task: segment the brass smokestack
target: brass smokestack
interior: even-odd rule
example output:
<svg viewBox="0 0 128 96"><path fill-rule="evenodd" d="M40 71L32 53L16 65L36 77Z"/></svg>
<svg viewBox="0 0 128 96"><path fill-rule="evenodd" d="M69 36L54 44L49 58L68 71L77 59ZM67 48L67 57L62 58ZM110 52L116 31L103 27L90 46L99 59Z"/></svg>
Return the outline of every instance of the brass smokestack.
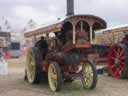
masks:
<svg viewBox="0 0 128 96"><path fill-rule="evenodd" d="M74 15L74 0L67 0L67 15L66 13L67 16Z"/></svg>

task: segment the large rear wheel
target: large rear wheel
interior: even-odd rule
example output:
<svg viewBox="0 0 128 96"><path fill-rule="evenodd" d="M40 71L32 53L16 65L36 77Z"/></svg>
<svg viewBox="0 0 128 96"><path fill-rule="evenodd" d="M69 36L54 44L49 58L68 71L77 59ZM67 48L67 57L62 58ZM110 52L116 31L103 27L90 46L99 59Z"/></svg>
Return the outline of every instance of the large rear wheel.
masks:
<svg viewBox="0 0 128 96"><path fill-rule="evenodd" d="M117 45L113 45L110 49L108 57L108 61L109 71L112 77L117 78L127 78L128 76L128 64L127 66L128 60L128 49L126 45L122 44L115 44Z"/></svg>
<svg viewBox="0 0 128 96"><path fill-rule="evenodd" d="M56 62L52 62L49 66L48 71L48 76L49 86L52 91L59 91L61 89L62 83L62 76L60 67Z"/></svg>
<svg viewBox="0 0 128 96"><path fill-rule="evenodd" d="M86 89L94 89L96 87L97 81L97 74L96 65L92 63L89 61L85 62L82 62L82 79L83 87Z"/></svg>
<svg viewBox="0 0 128 96"><path fill-rule="evenodd" d="M40 54L38 48L34 47L29 49L28 49L26 61L27 61L26 70L25 68L26 71L25 72L27 81L32 84L37 83L39 83L41 78L40 64L41 60L40 58L42 58L38 55Z"/></svg>

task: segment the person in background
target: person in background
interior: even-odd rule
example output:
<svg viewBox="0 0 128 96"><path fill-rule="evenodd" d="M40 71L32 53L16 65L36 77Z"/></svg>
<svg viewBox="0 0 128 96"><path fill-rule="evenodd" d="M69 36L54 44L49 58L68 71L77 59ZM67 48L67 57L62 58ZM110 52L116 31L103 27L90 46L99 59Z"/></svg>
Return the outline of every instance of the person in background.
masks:
<svg viewBox="0 0 128 96"><path fill-rule="evenodd" d="M3 54L4 56L3 51L3 50L4 49L0 48L0 60L4 59L3 58Z"/></svg>

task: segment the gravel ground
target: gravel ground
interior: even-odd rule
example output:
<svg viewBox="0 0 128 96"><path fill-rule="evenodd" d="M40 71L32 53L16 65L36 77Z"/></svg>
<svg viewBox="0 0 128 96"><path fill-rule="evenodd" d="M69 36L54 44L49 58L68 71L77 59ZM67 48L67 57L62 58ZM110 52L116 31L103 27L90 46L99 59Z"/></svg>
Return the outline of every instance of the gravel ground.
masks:
<svg viewBox="0 0 128 96"><path fill-rule="evenodd" d="M72 83L68 84L63 84L62 89L61 91L57 93L55 92L51 92L47 83L48 82L42 82L41 84L37 85L31 85L26 82L23 80L24 74L24 60L22 57L21 59L17 59L9 60L9 75L7 76L0 76L0 96L128 96L128 80L120 80L114 79L110 77L106 76L99 76L98 85L97 83L97 88L93 90L84 90L80 81L76 81Z"/></svg>

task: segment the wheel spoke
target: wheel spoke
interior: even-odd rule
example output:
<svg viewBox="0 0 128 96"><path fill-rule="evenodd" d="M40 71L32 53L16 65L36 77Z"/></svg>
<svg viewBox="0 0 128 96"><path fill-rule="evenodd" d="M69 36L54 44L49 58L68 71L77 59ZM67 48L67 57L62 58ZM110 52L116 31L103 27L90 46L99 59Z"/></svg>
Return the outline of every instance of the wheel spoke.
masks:
<svg viewBox="0 0 128 96"><path fill-rule="evenodd" d="M118 45L117 50L118 56L119 54L121 50L121 49Z"/></svg>
<svg viewBox="0 0 128 96"><path fill-rule="evenodd" d="M85 66L85 72L88 72L89 70L89 66Z"/></svg>
<svg viewBox="0 0 128 96"><path fill-rule="evenodd" d="M123 56L119 58L121 59L119 60L124 60L125 58L125 56Z"/></svg>
<svg viewBox="0 0 128 96"><path fill-rule="evenodd" d="M114 53L118 53L117 52L114 48L112 49Z"/></svg>
<svg viewBox="0 0 128 96"><path fill-rule="evenodd" d="M116 74L117 75L121 75L122 69L121 71L120 67L117 67L116 72L115 70Z"/></svg>
<svg viewBox="0 0 128 96"><path fill-rule="evenodd" d="M125 63L126 62L121 62L121 66L122 64L124 67Z"/></svg>
<svg viewBox="0 0 128 96"><path fill-rule="evenodd" d="M122 50L119 54L119 58L120 57L123 55L123 51Z"/></svg>
<svg viewBox="0 0 128 96"><path fill-rule="evenodd" d="M123 67L121 66L119 67L122 72L123 68Z"/></svg>
<svg viewBox="0 0 128 96"><path fill-rule="evenodd" d="M114 68L116 67L116 66L115 64L110 67Z"/></svg>
<svg viewBox="0 0 128 96"><path fill-rule="evenodd" d="M116 76L118 75L117 68L114 73L115 77Z"/></svg>
<svg viewBox="0 0 128 96"><path fill-rule="evenodd" d="M117 59L115 57L111 57L112 61L113 60Z"/></svg>

